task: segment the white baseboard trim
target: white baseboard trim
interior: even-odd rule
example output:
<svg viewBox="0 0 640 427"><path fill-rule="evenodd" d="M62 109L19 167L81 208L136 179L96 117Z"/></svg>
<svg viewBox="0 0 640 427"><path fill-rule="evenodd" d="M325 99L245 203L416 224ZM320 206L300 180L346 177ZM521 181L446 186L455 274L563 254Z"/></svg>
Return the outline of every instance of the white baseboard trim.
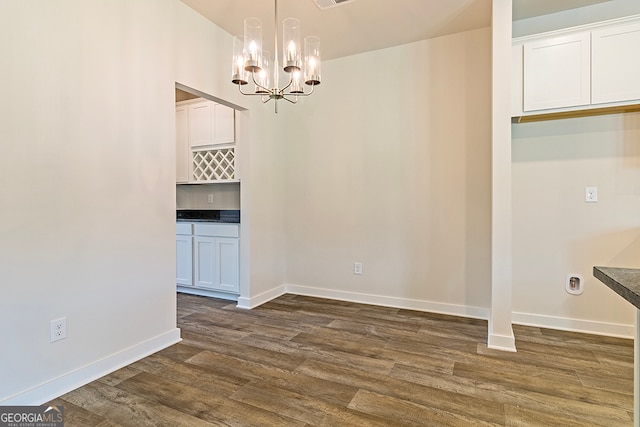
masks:
<svg viewBox="0 0 640 427"><path fill-rule="evenodd" d="M575 332L623 338L633 339L635 335L635 325L609 323L578 319L566 318L526 313L512 312L512 322L515 324Z"/></svg>
<svg viewBox="0 0 640 427"><path fill-rule="evenodd" d="M488 332L487 345L488 348L496 350L512 352L516 352L515 337L512 327L512 322L509 326L507 333L503 333L499 334L494 332L492 318L489 318Z"/></svg>
<svg viewBox="0 0 640 427"><path fill-rule="evenodd" d="M429 312L448 315L487 320L489 316L489 310L485 308L435 302L423 300L393 297L349 292L289 284L285 285L286 293L360 303L405 309Z"/></svg>
<svg viewBox="0 0 640 427"><path fill-rule="evenodd" d="M249 298L240 296L237 301L237 307L245 309L251 309L255 308L280 296L286 293L286 285L281 285L255 296Z"/></svg>
<svg viewBox="0 0 640 427"><path fill-rule="evenodd" d="M512 327L512 323L509 324L509 329L506 334L504 333L499 334L494 332L493 321L491 317L489 318L488 333L487 344L488 348L496 350L512 352L516 352L515 337Z"/></svg>
<svg viewBox="0 0 640 427"><path fill-rule="evenodd" d="M181 341L180 329L176 328L167 332L142 342L106 357L16 394L0 400L0 405L5 406L40 405L47 402L121 368Z"/></svg>
<svg viewBox="0 0 640 427"><path fill-rule="evenodd" d="M512 352L516 352L515 338L514 335L504 335L489 333L488 338L487 344L488 348L498 350Z"/></svg>
<svg viewBox="0 0 640 427"><path fill-rule="evenodd" d="M350 292L290 284L284 284L250 298L240 297L238 301L238 308L251 309L287 293L315 297L414 310L485 320L489 320L489 309L485 308L435 302L429 301L376 295ZM565 318L526 313L512 312L512 323L515 324L584 333L632 339L635 335L635 325L606 323L587 320ZM516 351L514 336L495 334L490 333L488 337L488 344L490 348L508 351Z"/></svg>

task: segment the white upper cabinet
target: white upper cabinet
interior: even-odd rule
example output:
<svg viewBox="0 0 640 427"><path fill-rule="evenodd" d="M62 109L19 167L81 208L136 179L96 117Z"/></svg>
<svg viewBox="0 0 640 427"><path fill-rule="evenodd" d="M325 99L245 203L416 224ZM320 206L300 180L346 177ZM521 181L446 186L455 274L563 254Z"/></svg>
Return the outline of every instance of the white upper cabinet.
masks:
<svg viewBox="0 0 640 427"><path fill-rule="evenodd" d="M523 72L523 45L520 44L512 46L512 75L513 77L511 83L511 105L512 107L511 116L521 116L523 112L523 82L522 78Z"/></svg>
<svg viewBox="0 0 640 427"><path fill-rule="evenodd" d="M530 111L581 106L590 104L590 32L583 32L525 43L523 55L523 108L525 112Z"/></svg>
<svg viewBox="0 0 640 427"><path fill-rule="evenodd" d="M189 105L189 135L191 147L199 147L218 144L227 144L234 143L235 139L234 116L234 110L229 107L209 101L197 102Z"/></svg>
<svg viewBox="0 0 640 427"><path fill-rule="evenodd" d="M188 115L189 121L189 138L191 147L198 147L212 144L213 136L213 103L209 101L205 101L188 105L189 111Z"/></svg>
<svg viewBox="0 0 640 427"><path fill-rule="evenodd" d="M640 18L640 14L622 18L513 39L512 62L512 117L518 117L518 121L533 120L555 117L572 117L582 115L615 113L640 110L640 104Z"/></svg>
<svg viewBox="0 0 640 427"><path fill-rule="evenodd" d="M235 143L235 110L222 104L214 104L214 128L213 143L218 144Z"/></svg>
<svg viewBox="0 0 640 427"><path fill-rule="evenodd" d="M227 182L239 182L236 172L235 109L201 98L176 102L176 184L183 184Z"/></svg>
<svg viewBox="0 0 640 427"><path fill-rule="evenodd" d="M185 183L189 181L189 168L190 158L188 119L187 105L177 105L176 108L176 183Z"/></svg>
<svg viewBox="0 0 640 427"><path fill-rule="evenodd" d="M629 24L596 30L592 32L592 103L623 102L640 98L640 23Z"/></svg>

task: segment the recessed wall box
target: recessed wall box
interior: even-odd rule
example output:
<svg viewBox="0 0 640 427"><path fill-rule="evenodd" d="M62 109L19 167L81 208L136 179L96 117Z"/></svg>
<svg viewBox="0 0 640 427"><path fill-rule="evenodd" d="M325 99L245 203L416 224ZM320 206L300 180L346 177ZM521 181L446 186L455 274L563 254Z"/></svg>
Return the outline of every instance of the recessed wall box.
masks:
<svg viewBox="0 0 640 427"><path fill-rule="evenodd" d="M574 295L579 295L583 293L584 289L584 281L582 276L578 274L569 274L566 278L565 288L568 293Z"/></svg>

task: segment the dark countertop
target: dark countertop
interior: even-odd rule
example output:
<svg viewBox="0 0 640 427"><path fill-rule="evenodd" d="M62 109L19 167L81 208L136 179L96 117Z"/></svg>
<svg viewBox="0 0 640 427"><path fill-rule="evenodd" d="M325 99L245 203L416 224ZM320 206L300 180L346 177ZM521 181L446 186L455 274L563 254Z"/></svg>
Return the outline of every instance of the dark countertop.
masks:
<svg viewBox="0 0 640 427"><path fill-rule="evenodd" d="M231 223L240 223L240 210L176 210L176 220L179 222L208 222Z"/></svg>
<svg viewBox="0 0 640 427"><path fill-rule="evenodd" d="M593 267L593 275L614 291L640 310L640 269L605 267Z"/></svg>

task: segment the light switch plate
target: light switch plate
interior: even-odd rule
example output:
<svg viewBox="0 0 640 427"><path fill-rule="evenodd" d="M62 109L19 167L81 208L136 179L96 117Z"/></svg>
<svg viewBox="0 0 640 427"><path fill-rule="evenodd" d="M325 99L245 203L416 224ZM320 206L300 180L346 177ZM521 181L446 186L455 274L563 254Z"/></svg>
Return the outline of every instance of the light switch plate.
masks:
<svg viewBox="0 0 640 427"><path fill-rule="evenodd" d="M588 203L593 203L598 202L598 188L596 187L585 187L585 202Z"/></svg>

